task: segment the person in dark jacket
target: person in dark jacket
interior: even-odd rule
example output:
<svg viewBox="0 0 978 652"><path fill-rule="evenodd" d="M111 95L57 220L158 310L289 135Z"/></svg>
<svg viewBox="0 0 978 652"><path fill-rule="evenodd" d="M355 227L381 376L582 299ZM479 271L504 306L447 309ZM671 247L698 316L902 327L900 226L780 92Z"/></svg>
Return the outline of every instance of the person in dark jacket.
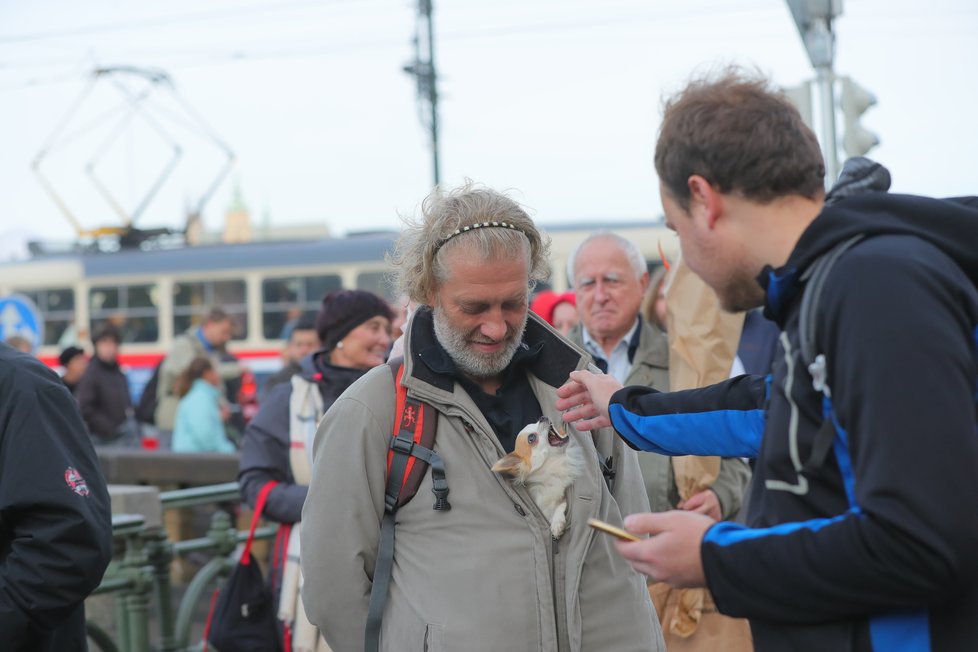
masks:
<svg viewBox="0 0 978 652"><path fill-rule="evenodd" d="M93 337L95 353L79 382L76 393L82 416L96 445L138 445L138 435L134 432L131 401L127 380L118 363L118 350L122 339L117 329L106 326Z"/></svg>
<svg viewBox="0 0 978 652"><path fill-rule="evenodd" d="M323 348L300 360L300 371L287 382L275 385L244 432L240 463L239 480L243 500L253 507L260 491L270 481L280 482L268 494L264 513L268 518L291 526L285 566L273 570L273 587L279 595L278 616L288 629L296 649L314 649L320 634L306 617L299 595L299 536L301 513L311 478L311 461L308 453L317 425L326 411L342 393L368 370L385 362L390 346L390 324L394 314L387 302L375 294L361 290L338 290L325 295L316 320L316 329Z"/></svg>
<svg viewBox="0 0 978 652"><path fill-rule="evenodd" d="M729 70L719 79L696 80L667 105L655 156L667 224L678 232L685 262L717 291L724 309L741 310L761 305L782 332L770 377L742 376L699 390L660 394L636 387L620 389L609 379L577 372L561 391L567 419L597 426L610 421L631 446L671 454L719 454L758 457L745 524L710 522L699 515L677 512L631 516L624 524L630 531L655 535L649 540L617 547L635 568L677 586L709 586L722 613L750 618L756 650L843 651L978 650L978 518L976 410L978 311L977 199L944 200L887 194L888 178L876 164L860 165L825 197L819 144L789 102L760 81ZM857 234L863 238L840 255L824 279L819 305L806 325L821 356L810 368L800 346L802 299L814 262ZM822 456L815 442L830 441Z"/></svg>
<svg viewBox="0 0 978 652"><path fill-rule="evenodd" d="M86 648L84 599L97 587L112 555L111 515L106 485L74 399L53 371L37 360L0 343L0 642L0 648L14 652L83 652Z"/></svg>
<svg viewBox="0 0 978 652"><path fill-rule="evenodd" d="M383 363L390 344L389 325L393 314L388 304L378 296L363 290L341 290L325 295L316 322L316 329L323 348L301 359L296 380L301 388L314 387L317 391L308 398L318 403L309 427L313 433L319 419L345 389L372 367ZM263 514L281 523L292 523L300 520L301 510L306 495L307 485L295 483L290 465L290 422L299 415L290 414L294 383L286 382L275 386L262 403L257 413L245 429L241 450L239 480L244 501L253 507L262 486L272 479L281 483L269 493Z"/></svg>

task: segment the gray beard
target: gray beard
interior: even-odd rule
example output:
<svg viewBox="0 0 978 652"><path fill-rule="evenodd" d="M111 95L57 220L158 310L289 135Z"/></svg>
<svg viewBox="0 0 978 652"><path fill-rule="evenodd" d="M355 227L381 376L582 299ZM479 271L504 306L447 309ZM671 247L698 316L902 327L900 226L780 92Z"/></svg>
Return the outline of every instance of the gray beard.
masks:
<svg viewBox="0 0 978 652"><path fill-rule="evenodd" d="M503 350L495 353L481 353L473 349L467 340L468 334L456 330L451 326L440 308L434 306L433 313L434 331L437 341L448 353L460 371L474 378L490 378L501 374L511 362L522 341L528 314L524 318L515 336L508 342Z"/></svg>

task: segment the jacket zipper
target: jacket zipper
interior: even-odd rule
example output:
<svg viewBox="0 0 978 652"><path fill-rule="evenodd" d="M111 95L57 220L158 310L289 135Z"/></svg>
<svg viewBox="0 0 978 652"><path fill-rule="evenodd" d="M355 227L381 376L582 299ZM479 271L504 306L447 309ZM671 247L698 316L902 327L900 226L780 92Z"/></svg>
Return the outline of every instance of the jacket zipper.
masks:
<svg viewBox="0 0 978 652"><path fill-rule="evenodd" d="M555 625L558 651L565 651L569 650L569 643L567 638L566 615L559 598L564 594L562 578L558 578L558 566L559 540L551 535L551 559L550 568L552 591L552 599L554 607Z"/></svg>
<svg viewBox="0 0 978 652"><path fill-rule="evenodd" d="M557 557L559 553L559 540L551 535L547 529L551 540L550 561L550 575L552 594L552 601L554 612L554 623L558 652L570 651L569 641L567 637L566 613L558 599L563 593L564 582L562 577L558 577ZM444 416L457 416L461 419L463 427L470 435L478 433L466 412L457 408L454 410L443 412ZM526 510L518 503L514 503L517 512L523 516L527 516ZM542 515L538 507L531 502L532 506L541 517ZM486 436L483 432L479 435Z"/></svg>

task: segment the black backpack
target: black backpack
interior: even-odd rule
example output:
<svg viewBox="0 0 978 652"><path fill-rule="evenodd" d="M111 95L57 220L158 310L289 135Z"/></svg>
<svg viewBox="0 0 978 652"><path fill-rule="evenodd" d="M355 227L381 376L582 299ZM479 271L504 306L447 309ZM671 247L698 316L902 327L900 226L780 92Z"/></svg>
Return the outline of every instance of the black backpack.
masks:
<svg viewBox="0 0 978 652"><path fill-rule="evenodd" d="M212 608L205 625L204 640L222 652L280 652L283 648L283 641L278 629L276 603L258 564L250 554L255 534L268 494L279 483L270 480L263 487L257 499L248 536L239 560L224 584L217 593L212 603Z"/></svg>

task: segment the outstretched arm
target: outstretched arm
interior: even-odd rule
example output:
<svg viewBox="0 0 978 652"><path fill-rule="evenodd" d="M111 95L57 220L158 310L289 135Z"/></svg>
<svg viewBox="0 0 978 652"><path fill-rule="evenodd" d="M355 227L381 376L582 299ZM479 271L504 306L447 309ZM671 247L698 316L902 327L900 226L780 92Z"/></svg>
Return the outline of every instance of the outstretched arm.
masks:
<svg viewBox="0 0 978 652"><path fill-rule="evenodd" d="M727 457L755 457L759 448L764 422L762 406L766 395L765 378L757 376L742 376L700 389L665 393L646 387L623 387L611 377L584 371L571 372L569 382L558 389L558 409L565 410L564 420L575 424L578 429L589 430L610 424L632 448L668 455L717 455Z"/></svg>

